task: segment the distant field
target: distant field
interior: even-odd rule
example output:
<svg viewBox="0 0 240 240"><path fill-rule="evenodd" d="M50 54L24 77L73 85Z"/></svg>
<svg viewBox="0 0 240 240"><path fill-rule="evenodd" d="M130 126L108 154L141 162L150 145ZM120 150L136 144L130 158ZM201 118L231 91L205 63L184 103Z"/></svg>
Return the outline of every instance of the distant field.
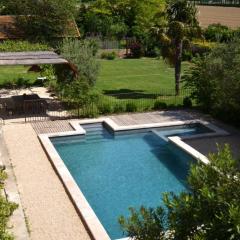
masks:
<svg viewBox="0 0 240 240"><path fill-rule="evenodd" d="M164 90L169 89L175 89L174 80L174 69L172 68L162 60L159 60L151 58L144 58L142 59L119 59L111 61L112 60L101 60L101 72L96 84L96 89L106 94L121 94L123 93L136 94L140 93L145 94L157 93ZM183 70L187 68L187 63L183 63Z"/></svg>
<svg viewBox="0 0 240 240"><path fill-rule="evenodd" d="M202 27L206 27L211 24L215 23L219 23L227 26L234 29L240 27L240 7L233 7L215 6L198 6L199 13L199 17L198 18Z"/></svg>

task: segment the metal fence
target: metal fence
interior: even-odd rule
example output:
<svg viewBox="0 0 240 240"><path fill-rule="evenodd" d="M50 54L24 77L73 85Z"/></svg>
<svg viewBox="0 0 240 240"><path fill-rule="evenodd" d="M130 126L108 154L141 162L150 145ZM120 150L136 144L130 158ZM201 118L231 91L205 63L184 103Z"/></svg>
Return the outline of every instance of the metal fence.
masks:
<svg viewBox="0 0 240 240"><path fill-rule="evenodd" d="M125 113L134 112L142 112L165 109L173 107L178 107L183 105L183 101L185 97L190 96L191 92L189 89L182 89L177 97L174 89L163 89L156 93L136 91L127 91L118 93L114 92L106 95L101 95L96 102L79 107L74 107L74 104L65 102L61 102L57 100L49 99L25 100L22 107L17 109L10 108L5 108L0 111L0 115L3 119L14 118L23 118L26 122L30 122L63 119L76 118L95 117L99 115L104 115Z"/></svg>
<svg viewBox="0 0 240 240"><path fill-rule="evenodd" d="M240 7L240 0L190 0L193 1L195 4L200 5L205 5L222 6L231 6Z"/></svg>

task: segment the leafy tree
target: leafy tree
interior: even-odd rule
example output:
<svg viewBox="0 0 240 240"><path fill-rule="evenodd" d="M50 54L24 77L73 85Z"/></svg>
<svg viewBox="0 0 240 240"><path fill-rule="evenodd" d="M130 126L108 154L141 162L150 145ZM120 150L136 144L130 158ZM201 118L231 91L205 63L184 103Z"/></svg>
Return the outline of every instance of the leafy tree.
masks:
<svg viewBox="0 0 240 240"><path fill-rule="evenodd" d="M176 95L179 95L180 88L181 74L181 67L183 46L189 46L189 40L198 33L199 29L198 25L197 16L196 17L197 10L193 2L185 0L168 0L166 8L166 14L167 24L163 25L159 24L154 29L159 39L162 46L162 54L164 58L168 59L170 63L174 65L175 69L175 83Z"/></svg>
<svg viewBox="0 0 240 240"><path fill-rule="evenodd" d="M95 46L91 43L93 42L85 40L81 41L73 39L65 39L62 44L61 48L60 49L61 55L65 58L72 64L73 64L76 69L77 75L75 78L80 78L84 77L87 82L88 86L94 86L95 83L99 72L99 64L96 60L95 53ZM72 78L68 81L72 81L75 79L73 78ZM61 81L64 80L65 79L61 79Z"/></svg>
<svg viewBox="0 0 240 240"><path fill-rule="evenodd" d="M236 41L221 45L212 50L210 54L200 58L196 58L190 68L186 73L184 77L185 86L192 89L192 98L196 100L199 105L206 111L226 121L239 125L240 119L240 75L239 71L240 67L240 43L238 39Z"/></svg>
<svg viewBox="0 0 240 240"><path fill-rule="evenodd" d="M104 37L116 37L120 39L125 36L131 37L135 37L139 39L144 39L149 32L156 19L163 12L164 0L151 0L147 1L143 0L97 0L90 4L82 4L79 13L78 23L80 27L84 30L85 34L91 34L95 35L100 34Z"/></svg>
<svg viewBox="0 0 240 240"><path fill-rule="evenodd" d="M165 208L149 209L142 207L140 211L131 210L131 216L127 219L121 217L119 221L124 231L131 237L137 240L160 240L173 239L186 240L190 239L195 240L207 240L211 239L224 240L229 239L236 240L240 238L240 181L239 162L232 157L228 144L223 148L219 148L218 154L213 154L209 155L210 161L209 165L199 163L191 167L188 182L190 189L190 193L184 192L179 195L172 193L167 193L162 196L165 204Z"/></svg>
<svg viewBox="0 0 240 240"><path fill-rule="evenodd" d="M76 0L19 0L16 4L16 0L4 0L5 9L4 10L6 13L19 16L17 20L18 26L25 34L25 36L33 40L46 40L48 41L63 36L69 26L69 21L72 20L76 10Z"/></svg>
<svg viewBox="0 0 240 240"><path fill-rule="evenodd" d="M92 89L96 81L99 70L99 65L94 55L95 53L95 49L92 43L88 41L81 41L77 40L65 39L60 49L61 55L69 61L71 68L69 66L65 66L60 65L55 67L55 72L57 76L58 91L60 91L65 100L72 104L79 109L81 107L88 105L97 101L98 97L96 93Z"/></svg>

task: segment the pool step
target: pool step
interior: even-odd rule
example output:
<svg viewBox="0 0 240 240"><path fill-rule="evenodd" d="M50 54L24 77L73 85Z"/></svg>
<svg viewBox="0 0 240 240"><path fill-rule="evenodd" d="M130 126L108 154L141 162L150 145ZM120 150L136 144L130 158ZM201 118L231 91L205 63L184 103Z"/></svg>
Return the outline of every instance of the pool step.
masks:
<svg viewBox="0 0 240 240"><path fill-rule="evenodd" d="M86 134L85 141L89 141L93 142L101 140L110 139L114 138L113 137L113 135L108 132L108 130L103 127L102 123L97 123L93 124L85 124L81 126L86 130Z"/></svg>

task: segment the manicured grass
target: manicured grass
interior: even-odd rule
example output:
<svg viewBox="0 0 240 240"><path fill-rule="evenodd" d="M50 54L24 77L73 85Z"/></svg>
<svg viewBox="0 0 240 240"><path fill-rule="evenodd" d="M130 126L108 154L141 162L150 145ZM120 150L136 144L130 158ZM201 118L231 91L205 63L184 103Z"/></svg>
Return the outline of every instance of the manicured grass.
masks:
<svg viewBox="0 0 240 240"><path fill-rule="evenodd" d="M162 60L155 59L151 58L144 58L140 59L127 59L105 60L100 60L101 66L101 71L96 84L96 89L104 93L108 94L131 93L135 94L138 93L147 94L158 93L167 89L174 89L174 69L172 68ZM183 69L187 67L187 63L183 63Z"/></svg>
<svg viewBox="0 0 240 240"><path fill-rule="evenodd" d="M0 69L0 87L2 87L6 85L11 85L11 83L16 83L19 78L23 78L24 79L30 84L34 83L36 79L39 74L31 72L29 74L28 71L29 67L19 66L1 66Z"/></svg>

